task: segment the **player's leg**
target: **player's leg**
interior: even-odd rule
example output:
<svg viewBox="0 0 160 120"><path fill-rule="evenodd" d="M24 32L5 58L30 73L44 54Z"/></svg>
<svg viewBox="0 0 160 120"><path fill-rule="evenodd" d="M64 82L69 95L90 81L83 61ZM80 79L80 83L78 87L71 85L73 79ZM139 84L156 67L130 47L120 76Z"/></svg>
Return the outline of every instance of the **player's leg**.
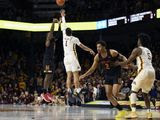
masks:
<svg viewBox="0 0 160 120"><path fill-rule="evenodd" d="M113 96L117 98L117 99L120 98L118 99L125 98L125 94L124 96L121 92L120 94L120 90L122 85L122 79L118 77L114 77L116 78L113 78Z"/></svg>
<svg viewBox="0 0 160 120"><path fill-rule="evenodd" d="M44 89L48 90L49 88L49 86L53 78L53 74L47 74L45 75L44 84Z"/></svg>
<svg viewBox="0 0 160 120"><path fill-rule="evenodd" d="M120 110L122 110L122 107L120 106L115 98L112 93L113 86L108 84L105 84L105 87L106 95L108 99L112 104L113 106Z"/></svg>
<svg viewBox="0 0 160 120"><path fill-rule="evenodd" d="M71 80L73 75L72 72L72 67L70 59L69 55L68 57L67 55L64 59L65 71L66 69L67 77L66 84L67 92L70 92L71 94Z"/></svg>
<svg viewBox="0 0 160 120"><path fill-rule="evenodd" d="M120 91L121 85L117 78L116 78L113 81L115 83L113 84L112 94L113 94L113 97L117 98L120 97L120 94L119 91ZM121 108L121 109L119 109L118 114L115 117L117 118L121 118L124 117L126 115L126 111L122 109L122 106L121 106L118 104L119 108ZM117 102L117 103L119 103Z"/></svg>
<svg viewBox="0 0 160 120"><path fill-rule="evenodd" d="M118 96L119 90L119 84L113 84L113 96L116 97Z"/></svg>
<svg viewBox="0 0 160 120"><path fill-rule="evenodd" d="M67 78L66 82L67 94L66 93L67 97L66 96L67 105L68 105L72 106L74 102L73 102L72 98L73 100L72 95L71 83L72 77L73 75L71 71L67 71Z"/></svg>
<svg viewBox="0 0 160 120"><path fill-rule="evenodd" d="M71 85L72 73L73 72L69 71L67 73L67 78L66 82L67 92L71 92Z"/></svg>
<svg viewBox="0 0 160 120"><path fill-rule="evenodd" d="M143 97L144 99L147 110L147 116L148 118L152 118L152 116L150 104L150 98L148 93L150 92L154 84L155 77L155 73L154 70L148 70L147 75L148 75L145 81L145 84L142 88Z"/></svg>
<svg viewBox="0 0 160 120"><path fill-rule="evenodd" d="M148 93L144 93L143 91L143 96L145 103L145 104L147 108L148 112L150 112L150 103L149 94Z"/></svg>
<svg viewBox="0 0 160 120"><path fill-rule="evenodd" d="M152 118L151 108L150 103L150 99L149 95L147 91L144 92L144 90L142 90L143 94L143 96L147 110L147 117L148 119Z"/></svg>
<svg viewBox="0 0 160 120"><path fill-rule="evenodd" d="M79 72L77 71L75 72L73 72L74 83L75 87L75 92L78 93L79 93L81 89L80 90L79 79Z"/></svg>
<svg viewBox="0 0 160 120"><path fill-rule="evenodd" d="M53 79L54 74L57 67L58 67L57 62L55 62L55 60L50 58L50 61L48 63L50 64L45 66L49 67L47 69L46 75L45 73L44 86L43 84L44 89L48 91L48 90Z"/></svg>
<svg viewBox="0 0 160 120"><path fill-rule="evenodd" d="M137 93L140 89L141 88L143 87L145 78L146 78L144 69L143 71L141 71L133 81L132 84L131 92L130 97L130 101L131 113L126 116L125 118L132 119L133 117L133 119L138 117L137 113L136 112L136 105L137 97Z"/></svg>
<svg viewBox="0 0 160 120"><path fill-rule="evenodd" d="M106 95L108 99L111 103L113 107L116 107L120 110L122 110L121 106L119 105L117 101L113 95L113 85L114 81L113 81L115 77L113 76L105 75L105 87Z"/></svg>
<svg viewBox="0 0 160 120"><path fill-rule="evenodd" d="M72 67L73 76L74 80L75 90L76 93L79 93L81 89L80 90L79 79L79 71L81 71L81 68L79 62L77 58L73 56L73 59L72 64L73 62Z"/></svg>

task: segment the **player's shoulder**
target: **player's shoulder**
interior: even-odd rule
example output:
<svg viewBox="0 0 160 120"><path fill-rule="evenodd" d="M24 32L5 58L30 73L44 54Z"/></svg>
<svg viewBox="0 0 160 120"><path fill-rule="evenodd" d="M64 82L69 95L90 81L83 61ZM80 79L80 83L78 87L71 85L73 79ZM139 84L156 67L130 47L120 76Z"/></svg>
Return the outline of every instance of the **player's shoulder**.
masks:
<svg viewBox="0 0 160 120"><path fill-rule="evenodd" d="M78 40L79 40L79 38L74 36L70 36L73 38L71 39Z"/></svg>
<svg viewBox="0 0 160 120"><path fill-rule="evenodd" d="M113 49L110 49L110 54L111 52L112 57L116 57L118 55L118 51Z"/></svg>
<svg viewBox="0 0 160 120"><path fill-rule="evenodd" d="M150 49L146 47L141 47L143 46L139 47L140 48L143 50L151 51L150 50Z"/></svg>
<svg viewBox="0 0 160 120"><path fill-rule="evenodd" d="M138 55L138 56L142 54L143 49L141 47L137 47L133 49L132 54L134 54Z"/></svg>
<svg viewBox="0 0 160 120"><path fill-rule="evenodd" d="M138 51L136 52L141 51L145 48L143 47L137 47L132 50L134 51Z"/></svg>

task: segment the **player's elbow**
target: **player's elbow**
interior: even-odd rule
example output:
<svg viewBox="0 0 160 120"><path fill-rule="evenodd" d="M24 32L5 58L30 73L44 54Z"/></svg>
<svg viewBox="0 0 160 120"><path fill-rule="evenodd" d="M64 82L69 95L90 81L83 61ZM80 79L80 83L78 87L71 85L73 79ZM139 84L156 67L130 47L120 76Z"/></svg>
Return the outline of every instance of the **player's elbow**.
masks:
<svg viewBox="0 0 160 120"><path fill-rule="evenodd" d="M94 73L94 72L96 69L97 68L93 67L91 69L91 74Z"/></svg>

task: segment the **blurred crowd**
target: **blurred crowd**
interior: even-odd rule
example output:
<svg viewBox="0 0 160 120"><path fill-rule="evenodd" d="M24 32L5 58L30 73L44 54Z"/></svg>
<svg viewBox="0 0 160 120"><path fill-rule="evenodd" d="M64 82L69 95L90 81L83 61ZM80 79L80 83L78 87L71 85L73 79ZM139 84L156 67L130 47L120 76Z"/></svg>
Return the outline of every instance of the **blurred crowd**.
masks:
<svg viewBox="0 0 160 120"><path fill-rule="evenodd" d="M21 52L13 51L6 51L1 47L2 48L0 52L0 104L28 104L37 105L45 103L50 104L65 104L66 92L66 85L65 80L66 82L66 76L64 68L63 62L60 61L58 64L58 67L55 72L54 79L53 79L49 90L44 92L43 87L44 76L42 64L42 59L43 57L39 54L35 55L36 57L35 67L35 71L33 76L30 76L29 72L30 67L26 67L30 64L27 63L27 57L23 54ZM92 75L81 81L80 80L81 85L81 89L80 96L82 100L83 103L96 100L105 100L107 99L105 93L104 85L103 68L102 70L100 65L98 69L93 75ZM160 42L156 43L154 44L156 45L151 46L153 54L153 63L156 70L157 79L153 88L151 92L150 91L151 98L157 99L160 100L160 68L159 64L160 60L160 55L158 51L160 44ZM123 95L126 95L122 98L117 98L120 100L129 100L128 96L129 96L131 89L131 85L132 81L136 75L135 73L129 70L122 70L122 85L120 91ZM90 63L91 63L87 58L82 64L82 70L81 74L85 72L90 67ZM138 100L143 100L142 96L140 91L138 95ZM49 98L44 96L47 94L49 95L46 95L51 97ZM71 87L74 88L74 86Z"/></svg>

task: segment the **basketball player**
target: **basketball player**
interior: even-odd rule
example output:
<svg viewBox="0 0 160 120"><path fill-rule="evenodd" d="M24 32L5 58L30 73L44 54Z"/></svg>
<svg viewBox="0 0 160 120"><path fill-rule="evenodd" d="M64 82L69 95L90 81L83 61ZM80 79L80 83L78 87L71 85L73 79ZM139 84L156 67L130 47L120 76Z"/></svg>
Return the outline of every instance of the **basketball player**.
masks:
<svg viewBox="0 0 160 120"><path fill-rule="evenodd" d="M50 31L47 35L46 41L45 44L46 49L45 51L43 63L45 68L44 73L46 73L44 81L44 91L48 91L49 85L50 84L52 79L53 79L53 75L56 68L55 55L56 42L59 38L61 33L61 29L60 27L61 21L60 19L59 23L57 19L53 19L53 21ZM54 33L55 23L58 22L59 26L58 33L56 34Z"/></svg>
<svg viewBox="0 0 160 120"><path fill-rule="evenodd" d="M111 102L114 107L121 111L117 117L119 117L126 113L125 112L120 110L122 110L122 108L118 103L115 97L117 97L117 96L119 92L120 85L119 81L121 72L121 68L120 66L116 67L112 65L115 61L120 60L120 61L124 61L126 60L125 56L124 56L116 51L117 50L110 49L106 49L106 45L105 41L98 41L96 44L98 53L97 54L94 59L94 61L91 67L87 72L80 76L80 79L83 79L88 76L92 74L96 69L99 63L102 63L105 68L105 89L108 100Z"/></svg>
<svg viewBox="0 0 160 120"><path fill-rule="evenodd" d="M133 79L132 86L132 92L130 96L131 108L132 112L127 116L125 117L128 118L136 118L138 117L136 113L136 108L137 92L141 89L142 89L143 95L147 109L147 116L148 118L152 118L152 113L150 111L150 102L148 94L152 87L154 83L155 77L155 71L152 65L152 55L151 51L147 48L150 43L150 38L147 34L141 33L142 34L138 34L138 41L137 43L138 47L133 50L130 56L127 61L117 64L122 66L130 64L133 60L137 59L138 73L138 74L134 80Z"/></svg>
<svg viewBox="0 0 160 120"><path fill-rule="evenodd" d="M79 83L79 71L81 71L81 68L77 57L76 48L75 49L76 45L77 45L84 50L88 52L93 55L95 55L94 51L81 43L77 37L72 36L72 30L70 28L66 28L65 13L65 11L63 10L61 10L62 21L63 39L64 56L64 63L67 74L67 82L66 80L67 89L68 93L71 93L71 80L73 75L74 81L75 89L74 93L78 93L80 92Z"/></svg>

